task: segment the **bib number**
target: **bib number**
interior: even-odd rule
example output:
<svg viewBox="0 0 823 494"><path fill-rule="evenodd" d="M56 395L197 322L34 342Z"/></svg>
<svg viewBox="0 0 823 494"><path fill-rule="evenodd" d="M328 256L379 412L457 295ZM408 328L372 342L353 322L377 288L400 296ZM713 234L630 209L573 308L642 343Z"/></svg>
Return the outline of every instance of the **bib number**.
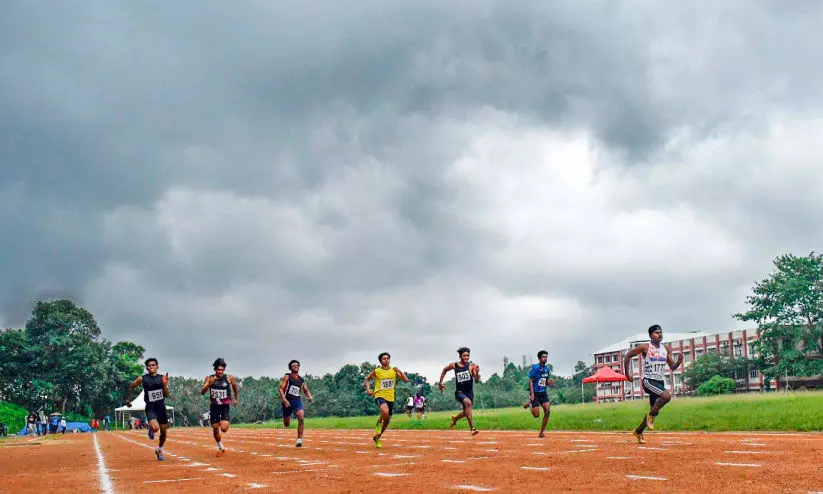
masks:
<svg viewBox="0 0 823 494"><path fill-rule="evenodd" d="M150 402L156 402L162 400L164 398L162 389L158 390L149 390L147 393L149 403Z"/></svg>
<svg viewBox="0 0 823 494"><path fill-rule="evenodd" d="M392 379L384 379L380 381L381 387L381 389L393 389L394 387L394 380Z"/></svg>
<svg viewBox="0 0 823 494"><path fill-rule="evenodd" d="M290 396L299 397L300 395L300 387L292 385L290 385L288 391L288 395Z"/></svg>
<svg viewBox="0 0 823 494"><path fill-rule="evenodd" d="M467 371L462 371L457 373L456 374L456 379L458 383L460 383L465 382L470 380L470 373Z"/></svg>
<svg viewBox="0 0 823 494"><path fill-rule="evenodd" d="M211 394L211 398L215 400L222 400L227 398L227 390L222 390L212 389L210 390Z"/></svg>
<svg viewBox="0 0 823 494"><path fill-rule="evenodd" d="M546 385L546 379L545 377L541 377L538 381L538 386L541 387L545 387Z"/></svg>

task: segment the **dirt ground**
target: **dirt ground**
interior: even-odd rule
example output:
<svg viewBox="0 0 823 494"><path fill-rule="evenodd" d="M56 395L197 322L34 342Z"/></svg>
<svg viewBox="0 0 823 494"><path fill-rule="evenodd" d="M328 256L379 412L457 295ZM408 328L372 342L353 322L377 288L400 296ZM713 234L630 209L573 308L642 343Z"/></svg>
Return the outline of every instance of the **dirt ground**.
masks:
<svg viewBox="0 0 823 494"><path fill-rule="evenodd" d="M173 428L165 449L166 461L158 462L145 432L105 432L40 439L18 438L0 443L0 492L167 492L184 493L257 491L291 493L335 493L524 492L536 489L549 492L623 492L636 489L646 492L793 492L800 493L823 492L823 434L717 433L683 433L647 432L647 444L640 446L628 433L552 432L540 440L534 432L483 431L474 437L465 431L386 431L382 449L375 449L369 430L306 430L303 449L294 447L296 431L233 429L223 439L228 452L218 459L209 428Z"/></svg>

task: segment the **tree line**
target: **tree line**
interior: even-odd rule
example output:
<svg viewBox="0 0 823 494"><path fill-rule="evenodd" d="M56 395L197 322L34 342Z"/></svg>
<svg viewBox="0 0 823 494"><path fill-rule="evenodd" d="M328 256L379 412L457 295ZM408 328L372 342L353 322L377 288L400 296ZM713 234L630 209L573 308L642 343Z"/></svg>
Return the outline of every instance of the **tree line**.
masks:
<svg viewBox="0 0 823 494"><path fill-rule="evenodd" d="M128 384L143 372L144 347L128 341L113 343L105 339L92 314L69 300L37 302L24 328L0 330L0 400L19 404L31 410L59 411L69 416L87 417L111 415L115 407L122 405ZM823 256L812 253L808 256L781 255L773 261L775 269L768 277L754 285L753 294L746 299L748 311L732 315L738 320L756 322L759 336L756 346L758 356L746 359L705 354L684 372L687 387L695 389L716 375L735 379L744 377L749 368L758 368L767 378L821 376L823 370ZM358 365L345 365L334 373L304 376L316 402L306 409L310 416L351 416L376 414L375 406L363 387L365 376L378 364L365 362ZM476 388L476 405L479 409L517 406L527 398L529 367L516 365L504 358L502 372L493 374ZM280 400L276 389L282 376L238 378L241 386L241 402L232 414L237 422L252 422L269 420L280 417ZM203 381L187 377L171 376L169 404L175 407L178 423L184 417L192 424L208 409L206 398L198 393ZM453 397L454 383L451 375L444 392L436 392L424 376L409 371L410 382L397 384L397 406L402 407L406 397L420 391L427 397L429 409L434 411L457 409ZM548 391L553 404L590 401L595 390L591 386L581 391L580 381L593 372L590 365L578 360L573 376L553 376L556 386Z"/></svg>

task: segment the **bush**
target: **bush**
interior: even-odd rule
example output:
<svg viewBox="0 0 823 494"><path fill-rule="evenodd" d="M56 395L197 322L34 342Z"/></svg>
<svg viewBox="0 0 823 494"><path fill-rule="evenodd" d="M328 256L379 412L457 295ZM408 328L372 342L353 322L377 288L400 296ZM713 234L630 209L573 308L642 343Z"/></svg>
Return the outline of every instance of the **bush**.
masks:
<svg viewBox="0 0 823 494"><path fill-rule="evenodd" d="M6 425L8 433L12 434L16 433L25 426L25 423L28 413L24 408L14 404L6 402L0 402L0 420Z"/></svg>
<svg viewBox="0 0 823 494"><path fill-rule="evenodd" d="M711 395L716 395L734 393L736 389L736 384L733 379L715 375L708 381L700 385L697 390L697 394L702 396Z"/></svg>

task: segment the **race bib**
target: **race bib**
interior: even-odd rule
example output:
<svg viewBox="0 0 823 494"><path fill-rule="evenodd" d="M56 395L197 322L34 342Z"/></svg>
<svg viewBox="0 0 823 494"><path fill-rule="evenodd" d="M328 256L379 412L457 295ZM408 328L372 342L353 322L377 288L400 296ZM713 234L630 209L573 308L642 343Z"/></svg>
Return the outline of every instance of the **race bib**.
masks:
<svg viewBox="0 0 823 494"><path fill-rule="evenodd" d="M149 390L147 393L149 402L156 402L164 399L163 393L163 389L158 389L160 390Z"/></svg>
<svg viewBox="0 0 823 494"><path fill-rule="evenodd" d="M210 389L211 399L218 400L222 400L227 398L227 390Z"/></svg>
<svg viewBox="0 0 823 494"><path fill-rule="evenodd" d="M393 389L394 387L394 379L384 379L380 381L381 389Z"/></svg>
<svg viewBox="0 0 823 494"><path fill-rule="evenodd" d="M546 379L545 377L541 377L538 381L538 386L541 387L545 387L546 385Z"/></svg>
<svg viewBox="0 0 823 494"><path fill-rule="evenodd" d="M458 383L460 383L468 381L471 379L469 371L464 371L456 373L456 379Z"/></svg>
<svg viewBox="0 0 823 494"><path fill-rule="evenodd" d="M288 391L288 395L298 397L300 396L300 387L292 385L290 385Z"/></svg>

